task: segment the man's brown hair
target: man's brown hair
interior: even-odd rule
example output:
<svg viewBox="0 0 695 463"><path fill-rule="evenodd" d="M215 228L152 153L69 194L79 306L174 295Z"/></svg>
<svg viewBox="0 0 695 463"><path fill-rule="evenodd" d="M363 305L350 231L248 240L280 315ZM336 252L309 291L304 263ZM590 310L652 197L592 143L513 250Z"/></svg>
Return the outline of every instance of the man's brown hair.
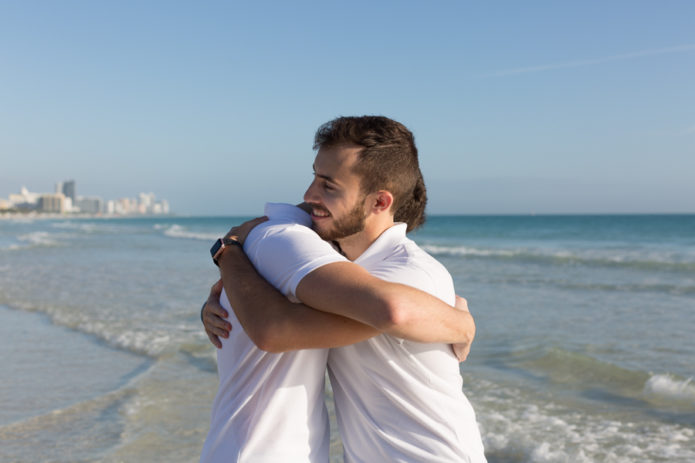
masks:
<svg viewBox="0 0 695 463"><path fill-rule="evenodd" d="M383 116L362 116L360 117L339 117L322 125L315 134L314 149L343 145L357 145L363 147L352 170L360 176L362 193L368 194L381 190L389 191L394 196L394 221L407 223L407 232L412 230L425 223L425 208L427 200L426 187L419 167L418 154L413 135L405 126L398 122Z"/></svg>

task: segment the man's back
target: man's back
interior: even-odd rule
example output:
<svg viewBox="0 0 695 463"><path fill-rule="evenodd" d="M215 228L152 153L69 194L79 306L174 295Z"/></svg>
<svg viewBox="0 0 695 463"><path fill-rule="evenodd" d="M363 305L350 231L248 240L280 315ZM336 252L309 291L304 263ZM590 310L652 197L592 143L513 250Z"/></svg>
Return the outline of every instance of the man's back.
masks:
<svg viewBox="0 0 695 463"><path fill-rule="evenodd" d="M463 393L458 364L448 345L414 343L383 334L354 345L332 349L329 355L329 370L333 387L341 433L345 447L346 462L400 461L405 462L436 462L485 461L482 444L473 409ZM355 261L377 277L415 287L431 294L453 305L455 297L452 279L443 266L405 237L405 224L400 224L387 230Z"/></svg>
<svg viewBox="0 0 695 463"><path fill-rule="evenodd" d="M223 291L220 301L230 315L229 321L234 328L218 353L219 388L213 404L211 427L202 451L201 462L241 461L262 462L290 461L295 462L327 462L329 441L327 416L324 404L324 377L327 355L326 349L309 349L277 354L264 352L255 346L242 328ZM312 230L295 222L310 225L309 215L289 205L270 204L265 207L270 220L256 227L249 235L244 245L245 251L260 274L285 295L293 299L297 283L307 274L322 265L345 260L326 243L317 238Z"/></svg>

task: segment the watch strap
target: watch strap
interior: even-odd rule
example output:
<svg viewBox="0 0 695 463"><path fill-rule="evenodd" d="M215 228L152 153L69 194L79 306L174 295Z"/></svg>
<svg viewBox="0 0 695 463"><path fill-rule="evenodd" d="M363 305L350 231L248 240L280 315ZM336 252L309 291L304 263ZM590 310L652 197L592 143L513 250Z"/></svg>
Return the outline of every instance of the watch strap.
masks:
<svg viewBox="0 0 695 463"><path fill-rule="evenodd" d="M213 256L213 261L218 267L219 265L218 261L224 251L224 249L230 246L238 246L243 249L242 243L237 240L229 237L226 237L218 239L219 247L216 252Z"/></svg>

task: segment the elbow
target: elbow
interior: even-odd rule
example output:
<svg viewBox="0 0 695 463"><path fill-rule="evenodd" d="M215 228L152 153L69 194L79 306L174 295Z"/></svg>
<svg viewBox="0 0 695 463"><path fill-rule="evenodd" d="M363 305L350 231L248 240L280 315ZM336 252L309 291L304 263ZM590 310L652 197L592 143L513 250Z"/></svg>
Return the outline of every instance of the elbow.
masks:
<svg viewBox="0 0 695 463"><path fill-rule="evenodd" d="M383 332L399 332L402 327L407 326L411 323L411 314L408 310L407 303L400 295L394 295L394 297L385 298L383 309L380 311L382 315L376 322L378 326L374 327Z"/></svg>
<svg viewBox="0 0 695 463"><path fill-rule="evenodd" d="M274 340L272 335L268 330L260 329L254 330L247 330L247 334L256 347L261 350L271 353L275 353L277 348Z"/></svg>
<svg viewBox="0 0 695 463"><path fill-rule="evenodd" d="M265 329L256 332L249 336L258 349L270 353L280 353L285 352L288 350L279 336L273 334L273 330Z"/></svg>
<svg viewBox="0 0 695 463"><path fill-rule="evenodd" d="M272 342L268 337L264 336L254 336L250 338L253 341L257 348L265 352L274 353L274 346Z"/></svg>

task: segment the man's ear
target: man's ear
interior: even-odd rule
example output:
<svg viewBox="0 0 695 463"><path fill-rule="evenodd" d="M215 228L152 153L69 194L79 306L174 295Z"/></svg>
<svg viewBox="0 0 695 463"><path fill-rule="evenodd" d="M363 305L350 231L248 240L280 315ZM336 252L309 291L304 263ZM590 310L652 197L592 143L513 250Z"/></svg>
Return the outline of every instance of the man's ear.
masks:
<svg viewBox="0 0 695 463"><path fill-rule="evenodd" d="M394 199L392 194L388 191L384 190L380 190L375 193L374 206L375 212L386 212L390 209L393 204Z"/></svg>

